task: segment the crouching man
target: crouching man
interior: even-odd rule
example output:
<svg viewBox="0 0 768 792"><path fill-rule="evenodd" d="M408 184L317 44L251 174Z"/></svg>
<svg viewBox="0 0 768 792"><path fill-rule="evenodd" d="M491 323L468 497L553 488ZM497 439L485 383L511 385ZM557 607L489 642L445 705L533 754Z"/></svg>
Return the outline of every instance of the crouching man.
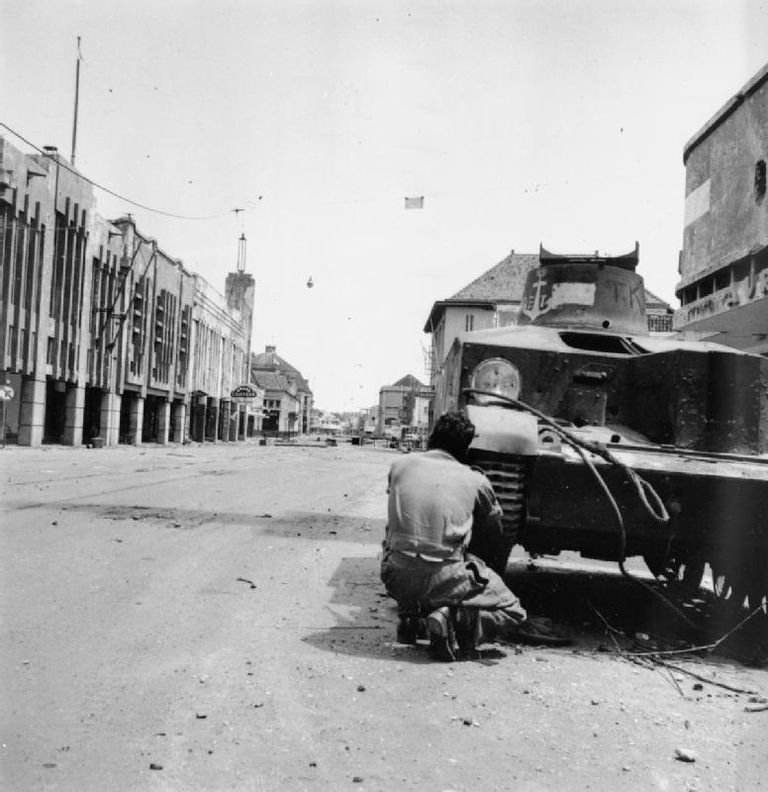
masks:
<svg viewBox="0 0 768 792"><path fill-rule="evenodd" d="M489 481L484 474L463 464L475 431L474 425L461 413L448 413L438 419L430 436L425 453L403 456L393 463L389 472L388 517L381 569L381 578L389 594L397 600L399 617L398 641L415 642L419 620L426 617L431 653L435 659L450 661L462 654L471 656L479 644L519 632L526 621L526 612L498 574L481 559L467 551L472 535L482 536L484 548L503 545L501 520L502 512Z"/></svg>

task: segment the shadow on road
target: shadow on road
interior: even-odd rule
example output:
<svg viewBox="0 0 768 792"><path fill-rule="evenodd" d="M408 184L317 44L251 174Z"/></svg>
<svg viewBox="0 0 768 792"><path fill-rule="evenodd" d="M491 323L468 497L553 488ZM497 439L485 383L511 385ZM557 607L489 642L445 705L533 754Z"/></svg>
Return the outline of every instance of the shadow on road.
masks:
<svg viewBox="0 0 768 792"><path fill-rule="evenodd" d="M703 590L700 598L679 606L692 621L704 625L702 630L693 630L670 606L648 589L610 569L589 570L546 566L522 561L510 563L505 580L532 616L548 618L573 637L572 646L562 650L605 651L651 651L688 648L711 642L712 596ZM305 638L311 644L335 653L381 657L390 656L397 661L428 662L425 646L405 646L395 642L397 615L394 601L387 596L379 578L379 558L343 558L328 584L334 589L330 605L338 624ZM732 641L722 649L727 655L749 659L750 647L744 655L744 642ZM504 655L487 649L483 654L488 658ZM657 592L661 592L661 585L655 582L650 585Z"/></svg>
<svg viewBox="0 0 768 792"><path fill-rule="evenodd" d="M333 653L382 658L391 657L394 661L430 662L425 649L395 643L395 630L397 619L395 602L385 592L379 577L380 558L374 557L346 557L341 560L328 584L332 589L329 607L337 622L331 627L307 636L304 640L314 646Z"/></svg>

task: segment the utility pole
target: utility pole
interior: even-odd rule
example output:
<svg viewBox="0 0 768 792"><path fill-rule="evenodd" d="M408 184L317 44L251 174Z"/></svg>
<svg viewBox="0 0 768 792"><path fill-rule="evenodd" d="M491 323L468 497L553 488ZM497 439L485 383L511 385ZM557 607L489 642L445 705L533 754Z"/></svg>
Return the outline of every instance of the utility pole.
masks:
<svg viewBox="0 0 768 792"><path fill-rule="evenodd" d="M81 59L80 47L81 37L77 36L77 43L76 77L75 90L74 115L73 126L71 160L72 167L75 165L77 130L78 119L79 97L80 65Z"/></svg>

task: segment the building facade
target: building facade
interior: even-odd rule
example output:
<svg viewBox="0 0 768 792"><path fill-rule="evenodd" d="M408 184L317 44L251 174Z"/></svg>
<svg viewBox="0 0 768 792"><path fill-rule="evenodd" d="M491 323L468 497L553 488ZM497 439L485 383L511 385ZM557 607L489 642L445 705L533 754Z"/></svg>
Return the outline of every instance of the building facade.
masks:
<svg viewBox="0 0 768 792"><path fill-rule="evenodd" d="M308 382L303 376L300 371L278 355L274 345L266 345L264 353L251 355L251 382L264 391L264 415L262 428L265 433L296 434L308 434L312 428L313 395Z"/></svg>
<svg viewBox="0 0 768 792"><path fill-rule="evenodd" d="M211 288L137 229L130 216L109 222L97 214L92 185L52 149L43 154L24 154L0 136L0 374L15 391L6 411L5 437L26 446L51 443L100 445L181 442L189 437L189 408L192 394L207 386L217 398L228 398L231 383L247 382L253 290L243 284L251 277L238 272L238 297L217 307L216 321L208 320ZM201 367L195 355L203 355L209 367L200 385ZM216 433L215 439L234 439L229 427ZM207 325L216 331L206 337L200 329Z"/></svg>
<svg viewBox="0 0 768 792"><path fill-rule="evenodd" d="M237 388L248 383L254 287L252 276L244 272L229 273L224 297L201 277L195 276L194 304L191 339L193 347L191 375L190 438L199 442L243 439L249 434L248 405L232 395ZM250 434L260 429L263 394L257 391L251 402L253 419L250 423Z"/></svg>
<svg viewBox="0 0 768 792"><path fill-rule="evenodd" d="M380 387L376 421L376 436L400 438L402 428L406 427L426 431L429 421L429 407L433 394L432 389L422 383L412 375L406 375L391 385Z"/></svg>
<svg viewBox="0 0 768 792"><path fill-rule="evenodd" d="M683 156L686 172L684 236L679 266L681 279L675 288L682 305L674 317L675 328L705 334L706 338L747 351L768 354L768 198L766 194L766 164L768 160L768 68L767 64L686 143Z"/></svg>

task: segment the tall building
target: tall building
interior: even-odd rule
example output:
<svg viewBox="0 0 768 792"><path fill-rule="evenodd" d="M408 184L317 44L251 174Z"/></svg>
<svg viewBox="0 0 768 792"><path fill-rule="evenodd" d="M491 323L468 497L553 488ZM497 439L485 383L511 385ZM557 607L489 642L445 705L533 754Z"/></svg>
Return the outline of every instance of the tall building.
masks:
<svg viewBox="0 0 768 792"><path fill-rule="evenodd" d="M679 265L680 281L675 288L682 305L674 317L674 328L702 333L708 339L747 351L768 354L768 198L766 194L766 163L768 159L768 63L707 122L685 145L683 156L686 171L684 236Z"/></svg>
<svg viewBox="0 0 768 792"><path fill-rule="evenodd" d="M254 284L252 276L241 271L227 276L227 295L223 296L201 277L195 276L194 304L191 341L193 350L191 373L190 438L199 441L233 440L241 439L257 430L261 419L259 393L254 397L251 405L254 416L249 429L246 405L232 395L237 388L249 383L250 340L253 308Z"/></svg>
<svg viewBox="0 0 768 792"><path fill-rule="evenodd" d="M53 149L25 155L0 136L0 375L14 391L14 398L6 404L5 438L26 446L57 442L70 445L185 441L189 436L190 400L198 407L201 396L226 403L233 387L248 382L253 286L251 278L238 270L225 298L139 231L130 215L111 222L97 215L92 185ZM244 436L246 405L238 404L234 421L231 408L224 423L217 419L206 439L231 439Z"/></svg>

